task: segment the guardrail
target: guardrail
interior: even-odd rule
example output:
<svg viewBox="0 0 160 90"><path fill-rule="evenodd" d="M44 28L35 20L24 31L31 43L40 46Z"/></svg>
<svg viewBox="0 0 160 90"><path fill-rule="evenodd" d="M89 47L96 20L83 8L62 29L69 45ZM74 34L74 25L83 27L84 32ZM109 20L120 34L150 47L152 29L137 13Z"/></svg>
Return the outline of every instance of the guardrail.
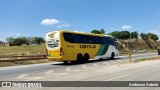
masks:
<svg viewBox="0 0 160 90"><path fill-rule="evenodd" d="M43 54L44 55L33 55L19 56L0 56L0 62L8 62L21 61L34 60L47 59L47 55Z"/></svg>

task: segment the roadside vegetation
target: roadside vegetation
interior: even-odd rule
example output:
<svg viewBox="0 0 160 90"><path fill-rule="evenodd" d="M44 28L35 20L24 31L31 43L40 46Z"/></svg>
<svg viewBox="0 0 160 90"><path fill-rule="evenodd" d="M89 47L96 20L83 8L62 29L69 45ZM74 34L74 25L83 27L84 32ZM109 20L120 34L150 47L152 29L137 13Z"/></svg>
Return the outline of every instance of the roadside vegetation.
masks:
<svg viewBox="0 0 160 90"><path fill-rule="evenodd" d="M15 38L11 37L7 37L6 39L10 46L19 46L32 45L40 45L44 43L46 41L41 37L21 37Z"/></svg>
<svg viewBox="0 0 160 90"><path fill-rule="evenodd" d="M147 58L139 59L135 60L134 62L138 62L150 60L160 60L160 56L156 56L154 57Z"/></svg>
<svg viewBox="0 0 160 90"><path fill-rule="evenodd" d="M2 47L4 46L0 47L0 56L4 56L17 55L26 55L41 54L46 54L46 50L45 47L46 49L45 45L31 45L27 46L8 46Z"/></svg>

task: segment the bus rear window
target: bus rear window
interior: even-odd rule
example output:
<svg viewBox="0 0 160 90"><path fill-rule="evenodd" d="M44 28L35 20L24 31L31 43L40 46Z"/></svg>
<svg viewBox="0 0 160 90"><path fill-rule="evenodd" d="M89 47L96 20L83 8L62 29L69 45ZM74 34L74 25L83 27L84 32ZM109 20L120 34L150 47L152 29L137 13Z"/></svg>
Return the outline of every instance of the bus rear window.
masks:
<svg viewBox="0 0 160 90"><path fill-rule="evenodd" d="M47 46L50 48L58 47L59 45L59 40L58 40L51 39L47 41Z"/></svg>

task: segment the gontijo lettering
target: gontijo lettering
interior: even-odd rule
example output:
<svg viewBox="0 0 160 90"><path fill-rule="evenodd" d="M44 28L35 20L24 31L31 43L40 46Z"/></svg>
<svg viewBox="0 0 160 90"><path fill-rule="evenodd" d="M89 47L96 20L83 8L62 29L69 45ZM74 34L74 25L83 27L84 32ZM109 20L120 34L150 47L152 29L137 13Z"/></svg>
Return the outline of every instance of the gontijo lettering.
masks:
<svg viewBox="0 0 160 90"><path fill-rule="evenodd" d="M96 45L80 45L80 48L96 48Z"/></svg>

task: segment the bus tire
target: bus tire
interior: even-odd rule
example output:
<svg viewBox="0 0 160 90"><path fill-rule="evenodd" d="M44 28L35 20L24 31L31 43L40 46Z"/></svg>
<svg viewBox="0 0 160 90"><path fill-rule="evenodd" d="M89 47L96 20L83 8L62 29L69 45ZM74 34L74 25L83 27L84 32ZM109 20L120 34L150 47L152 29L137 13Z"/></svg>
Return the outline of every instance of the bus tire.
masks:
<svg viewBox="0 0 160 90"><path fill-rule="evenodd" d="M83 61L83 55L82 54L78 54L77 57L77 63L82 63Z"/></svg>
<svg viewBox="0 0 160 90"><path fill-rule="evenodd" d="M90 57L88 53L85 53L84 56L84 62L89 62Z"/></svg>
<svg viewBox="0 0 160 90"><path fill-rule="evenodd" d="M64 64L68 64L68 61L63 61Z"/></svg>
<svg viewBox="0 0 160 90"><path fill-rule="evenodd" d="M110 59L113 60L115 56L114 52L112 52L111 55Z"/></svg>

